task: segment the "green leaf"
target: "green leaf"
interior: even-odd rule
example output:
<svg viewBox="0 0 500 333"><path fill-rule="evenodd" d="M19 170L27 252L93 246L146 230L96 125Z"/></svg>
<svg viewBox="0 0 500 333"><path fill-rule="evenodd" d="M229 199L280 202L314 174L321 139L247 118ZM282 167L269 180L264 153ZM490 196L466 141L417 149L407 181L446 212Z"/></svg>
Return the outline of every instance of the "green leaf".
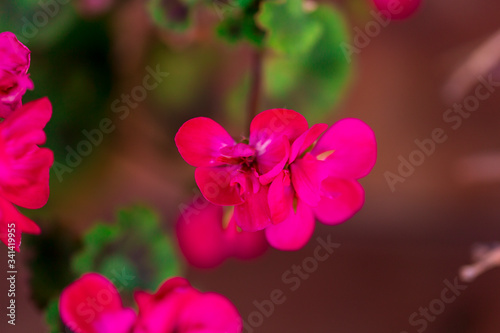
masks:
<svg viewBox="0 0 500 333"><path fill-rule="evenodd" d="M49 333L60 333L61 331L61 326L62 324L60 319L59 310L59 296L50 301L45 311L45 320L49 327Z"/></svg>
<svg viewBox="0 0 500 333"><path fill-rule="evenodd" d="M261 47L264 39L265 33L255 22L255 17L259 10L261 2L261 0L230 0L221 8L224 10L218 10L219 17L222 21L217 28L218 35L224 38L228 41L232 43L242 40L250 41L254 46Z"/></svg>
<svg viewBox="0 0 500 333"><path fill-rule="evenodd" d="M258 20L266 30L267 36L264 44L275 52L267 57L264 67L264 80L267 97L267 103L266 108L281 107L290 108L302 113L311 121L321 120L335 105L339 101L348 85L351 71L350 63L342 49L343 43L348 43L350 38L345 20L342 14L331 6L319 4L315 9L304 9L301 0L289 0L285 2L265 2ZM294 22L304 30L295 33L289 33L295 29L290 22Z"/></svg>
<svg viewBox="0 0 500 333"><path fill-rule="evenodd" d="M72 267L79 274L92 271L102 274L111 280L118 289L131 293L135 288L154 290L166 279L179 274L180 266L172 242L161 229L158 216L147 208L139 206L119 211L116 223L112 224L99 223L86 233L84 240L84 249L73 259Z"/></svg>
<svg viewBox="0 0 500 333"><path fill-rule="evenodd" d="M262 9L259 18L259 23L263 26L267 28L267 32L266 45L276 51L284 53L289 56L296 56L308 52L321 35L322 31L322 25L311 15L304 11L302 0L290 0L283 2L267 2L262 5Z"/></svg>

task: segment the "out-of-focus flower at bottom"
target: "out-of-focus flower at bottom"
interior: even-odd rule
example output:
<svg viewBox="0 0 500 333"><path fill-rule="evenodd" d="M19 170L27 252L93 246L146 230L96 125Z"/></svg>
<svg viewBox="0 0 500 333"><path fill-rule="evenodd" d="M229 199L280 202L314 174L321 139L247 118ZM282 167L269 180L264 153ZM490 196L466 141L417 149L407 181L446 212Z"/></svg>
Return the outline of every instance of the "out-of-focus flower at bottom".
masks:
<svg viewBox="0 0 500 333"><path fill-rule="evenodd" d="M242 329L242 320L237 310L229 300L221 295L214 293L203 293L192 287L186 279L178 277L167 279L154 294L143 291L137 291L134 296L138 309L137 315L133 309L124 307L117 289L108 279L101 275L94 273L87 273L63 290L59 305L61 318L64 324L77 333L175 333L215 332L239 333Z"/></svg>
<svg viewBox="0 0 500 333"><path fill-rule="evenodd" d="M178 243L182 253L188 262L192 265L199 268L211 268L219 265L228 258L233 257L240 259L253 259L263 254L268 247L264 231L250 232L243 231L237 226L233 216L234 208L215 205L209 202L200 195L196 201L192 202L182 210L182 213L177 222L176 229Z"/></svg>

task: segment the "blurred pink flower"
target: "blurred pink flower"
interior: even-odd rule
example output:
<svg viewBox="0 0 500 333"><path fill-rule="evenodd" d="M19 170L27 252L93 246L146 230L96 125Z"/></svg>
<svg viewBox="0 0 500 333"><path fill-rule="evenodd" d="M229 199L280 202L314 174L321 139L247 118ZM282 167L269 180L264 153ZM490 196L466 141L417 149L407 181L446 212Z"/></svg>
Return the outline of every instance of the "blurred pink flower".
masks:
<svg viewBox="0 0 500 333"><path fill-rule="evenodd" d="M61 295L59 307L62 320L64 324L77 333L181 333L220 332L237 333L242 331L242 320L236 309L228 299L216 293L202 293L191 286L187 280L177 277L166 280L154 294L142 291L138 291L134 294L138 309L137 315L131 308L124 307L117 289L107 278L95 273L88 273L64 289Z"/></svg>
<svg viewBox="0 0 500 333"><path fill-rule="evenodd" d="M273 247L283 250L295 250L304 246L310 238L314 230L315 218L326 224L332 225L344 222L360 210L364 202L364 191L357 180L367 175L374 166L376 158L376 142L374 134L370 127L360 120L352 118L347 118L337 122L319 138L328 126L324 124L314 125L293 142L289 162L289 167L284 169L275 179L269 189L269 205L272 217L277 216L284 222L270 226L265 230L267 239Z"/></svg>
<svg viewBox="0 0 500 333"><path fill-rule="evenodd" d="M0 123L0 236L3 243L10 244L7 229L11 229L10 225L15 224L15 247L18 251L22 232L39 233L39 227L33 222L19 213L13 204L30 209L40 208L46 204L49 196L49 170L54 160L52 151L38 146L45 142L45 134L43 129L50 118L52 113L52 108L48 98L42 98L25 104Z"/></svg>
<svg viewBox="0 0 500 333"><path fill-rule="evenodd" d="M228 211L225 215L223 206L214 205L202 198L198 198L195 202L191 203L183 212L179 218L176 227L177 238L179 246L184 256L191 265L201 268L211 268L217 266L230 257L234 257L240 259L252 259L264 253L268 246L265 236L264 231L248 232L242 230L238 228L233 217L233 211Z"/></svg>
<svg viewBox="0 0 500 333"><path fill-rule="evenodd" d="M33 84L27 73L30 65L30 50L20 42L12 32L2 32L0 35L0 117L5 118L15 110L21 106L21 100L27 89L33 89Z"/></svg>
<svg viewBox="0 0 500 333"><path fill-rule="evenodd" d="M391 19L405 19L414 14L417 10L421 4L421 0L373 0L375 7L382 13L386 16Z"/></svg>
<svg viewBox="0 0 500 333"><path fill-rule="evenodd" d="M269 184L283 169L289 158L291 140L295 139L308 128L306 119L294 111L283 109L271 109L258 114L253 120L250 127L250 138L244 138L238 143L228 134L226 130L213 120L203 117L193 118L182 125L175 137L176 144L181 155L186 162L196 167L195 176L196 182L205 198L216 205L236 206L234 216L237 225L246 231L257 231L265 228L272 223L270 213L266 204Z"/></svg>

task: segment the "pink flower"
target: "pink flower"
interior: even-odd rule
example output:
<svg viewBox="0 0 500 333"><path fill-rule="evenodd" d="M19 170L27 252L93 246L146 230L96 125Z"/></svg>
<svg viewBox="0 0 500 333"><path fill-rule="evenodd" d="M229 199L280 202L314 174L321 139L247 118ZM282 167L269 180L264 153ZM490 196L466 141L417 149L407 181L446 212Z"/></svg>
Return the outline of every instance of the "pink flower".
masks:
<svg viewBox="0 0 500 333"><path fill-rule="evenodd" d="M40 208L46 204L49 196L49 170L53 162L53 153L49 149L37 147L45 142L45 135L43 128L51 117L52 109L50 102L46 97L26 104L0 123L0 238L6 244L11 245L12 241L8 235L11 229L15 229L15 247L18 251L22 232L32 233L36 234L40 232L39 227L33 222L19 213L13 204L30 209Z"/></svg>
<svg viewBox="0 0 500 333"><path fill-rule="evenodd" d="M0 117L5 118L11 113L21 106L21 100L27 89L33 89L33 84L27 73L30 65L30 50L20 42L12 32L2 32L0 35Z"/></svg>
<svg viewBox="0 0 500 333"><path fill-rule="evenodd" d="M116 287L104 277L95 273L87 273L62 291L59 307L62 320L69 328L78 333L183 333L220 332L237 333L242 331L242 321L235 307L224 297L215 293L202 293L191 286L187 280L177 277L166 280L156 293L152 294L142 291L136 292L134 296L138 307L138 315L132 309L124 307Z"/></svg>
<svg viewBox="0 0 500 333"><path fill-rule="evenodd" d="M372 0L377 9L386 16L391 19L405 19L414 14L417 10L421 4L421 0Z"/></svg>
<svg viewBox="0 0 500 333"><path fill-rule="evenodd" d="M290 150L290 143L309 128L304 117L294 111L283 109L273 109L262 112L253 119L250 128L250 137L237 142L217 123L211 119L202 117L191 119L181 126L175 138L176 144L182 157L190 164L196 167L195 176L196 181L202 193L206 199L215 204L228 206L235 205L234 217L237 225L246 231L257 231L265 228L272 223L270 212L266 204L269 185L274 178L282 171L289 158Z"/></svg>
<svg viewBox="0 0 500 333"><path fill-rule="evenodd" d="M218 205L234 205L234 222L245 231L265 230L267 239L273 247L284 250L292 250L300 248L309 240L314 230L315 218L327 224L338 224L353 216L364 204L364 192L357 180L370 172L376 160L376 143L373 131L359 119L343 119L328 129L326 124L317 124L309 128L306 119L296 111L281 109L266 110L256 116L251 123L249 139L236 143L220 125L207 118L195 118L185 123L178 132L176 138L177 147L185 160L197 168L195 174L196 181L206 199Z"/></svg>
<svg viewBox="0 0 500 333"><path fill-rule="evenodd" d="M243 231L238 228L234 219L232 209L225 214L222 206L212 204L203 198L199 198L196 202L191 203L179 218L176 227L177 237L180 249L187 260L191 265L201 268L211 268L217 266L230 257L234 257L240 259L252 259L264 253L268 246L265 236L264 231L250 232Z"/></svg>
<svg viewBox="0 0 500 333"><path fill-rule="evenodd" d="M320 137L328 126L324 124L318 124L313 126L293 142L288 166L273 181L269 190L269 206L272 216L278 216L283 222L270 226L266 230L266 236L269 242L273 247L284 250L295 250L305 245L310 238L314 230L315 218L326 224L332 225L344 222L360 210L364 202L364 191L357 180L365 176L371 171L376 159L376 143L373 131L359 119L347 118L337 122Z"/></svg>

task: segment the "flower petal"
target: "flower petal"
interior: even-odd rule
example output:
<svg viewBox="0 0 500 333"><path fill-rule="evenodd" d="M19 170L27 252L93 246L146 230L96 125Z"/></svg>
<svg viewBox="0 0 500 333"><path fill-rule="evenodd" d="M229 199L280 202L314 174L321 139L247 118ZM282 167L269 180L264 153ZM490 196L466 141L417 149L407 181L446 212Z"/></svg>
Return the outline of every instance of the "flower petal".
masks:
<svg viewBox="0 0 500 333"><path fill-rule="evenodd" d="M134 294L134 298L138 306L139 310L147 312L153 308L156 304L160 302L171 294L175 292L176 289L181 288L191 288L190 283L185 278L179 277L173 277L164 281L155 293L153 294L143 291L136 291Z"/></svg>
<svg viewBox="0 0 500 333"><path fill-rule="evenodd" d="M117 312L108 313L104 313L97 321L96 319L95 328L96 332L103 333L107 333L111 332L116 333L129 333L133 326L135 322L136 318L136 313L131 309L127 308Z"/></svg>
<svg viewBox="0 0 500 333"><path fill-rule="evenodd" d="M269 188L268 199L272 222L276 224L284 221L293 210L293 206L294 194L291 184L290 176L288 170L283 170L274 180L271 184Z"/></svg>
<svg viewBox="0 0 500 333"><path fill-rule="evenodd" d="M17 205L27 208L34 209L40 208L46 204L49 196L49 171L54 159L52 151L46 148L40 148L36 145L45 143L45 134L42 130L51 117L52 109L49 99L43 98L24 105L3 122L0 126L0 140L2 149L3 161L0 165L0 192L3 197Z"/></svg>
<svg viewBox="0 0 500 333"><path fill-rule="evenodd" d="M0 240L8 246L13 246L12 242L9 242L9 238L14 240L14 247L16 251L20 251L21 239L22 232L33 234L40 234L40 228L31 220L22 214L9 202L0 196ZM9 234L13 234L15 237L9 237Z"/></svg>
<svg viewBox="0 0 500 333"><path fill-rule="evenodd" d="M87 273L67 287L62 292L59 305L61 317L65 325L77 333L105 333L98 330L97 323L103 324L102 320L108 315L122 317L124 310L121 299L117 290L111 282L100 274L92 273ZM130 314L126 314L125 317L130 321Z"/></svg>
<svg viewBox="0 0 500 333"><path fill-rule="evenodd" d="M364 201L364 191L361 185L355 180L336 179L336 178L329 177L323 181L322 186L323 194L319 203L314 209L314 212L317 218L324 224L333 225L341 223L352 217L357 212L362 208Z"/></svg>
<svg viewBox="0 0 500 333"><path fill-rule="evenodd" d="M296 213L293 212L293 209L286 220L278 224L270 226L265 229L266 237L271 246L277 249L286 251L297 250L303 247L310 239L313 233L315 225L315 220L311 208L305 203L299 199Z"/></svg>
<svg viewBox="0 0 500 333"><path fill-rule="evenodd" d="M177 240L182 253L189 263L194 266L200 268L210 268L215 267L222 263L227 257L229 251L225 242L223 226L222 227L223 213L223 206L214 205L201 198L196 204L192 204L187 207L179 218L176 227Z"/></svg>
<svg viewBox="0 0 500 333"><path fill-rule="evenodd" d="M245 182L245 178L237 177L241 174L238 166L222 166L220 167L215 167L197 168L195 172L195 180L203 195L207 200L217 205L237 205L243 203L242 194L246 189L246 185L241 182Z"/></svg>
<svg viewBox="0 0 500 333"><path fill-rule="evenodd" d="M256 193L247 193L245 200L242 204L235 206L234 218L238 226L245 231L251 232L260 230L265 228L271 224L271 215L268 203L268 186L261 186L260 190Z"/></svg>
<svg viewBox="0 0 500 333"><path fill-rule="evenodd" d="M320 139L313 149L311 153L315 156L332 151L325 160L325 166L329 171L329 175L340 178L349 178L358 179L367 175L371 170L375 163L377 152L375 135L372 129L361 120L353 118L347 118L339 121L332 126Z"/></svg>
<svg viewBox="0 0 500 333"><path fill-rule="evenodd" d="M223 332L238 333L242 331L242 320L236 308L228 299L221 295L214 293L202 293L198 297L194 298L188 303L187 303L180 316L178 324L178 331L188 333L225 333Z"/></svg>
<svg viewBox="0 0 500 333"><path fill-rule="evenodd" d="M270 142L268 146L257 155L258 170L261 175L259 178L260 183L265 185L271 182L283 169L287 162L289 158L290 144L287 138L284 136L281 138L277 138Z"/></svg>
<svg viewBox="0 0 500 333"><path fill-rule="evenodd" d="M220 150L225 147L235 145L235 142L225 129L216 122L211 119L203 117L197 117L189 120L182 125L175 137L175 141L178 149L181 155L188 164L198 167L203 167L216 166L226 164L216 159L221 155Z"/></svg>
<svg viewBox="0 0 500 333"><path fill-rule="evenodd" d="M268 249L268 244L266 240L264 231L263 230L251 232L240 230L237 226L233 216L225 230L225 237L227 244L231 247L232 255L237 258L246 260L255 258L263 254Z"/></svg>
<svg viewBox="0 0 500 333"><path fill-rule="evenodd" d="M320 195L321 183L326 176L325 169L321 161L319 161L309 153L306 153L303 158L297 159L290 165L292 184L299 198L311 206L316 206L320 199Z"/></svg>
<svg viewBox="0 0 500 333"><path fill-rule="evenodd" d="M308 129L307 119L299 113L292 110L284 109L271 109L262 112L254 117L250 126L250 145L259 150L259 147L265 146L267 141L274 138L285 136L292 142L304 132Z"/></svg>
<svg viewBox="0 0 500 333"><path fill-rule="evenodd" d="M327 128L329 126L326 124L314 124L310 129L305 132L294 141L291 150L289 161L291 164L296 158L298 156L305 152L318 138Z"/></svg>
<svg viewBox="0 0 500 333"><path fill-rule="evenodd" d="M28 71L30 64L30 50L23 44L19 41L15 35L11 32L8 31L0 33L0 57L2 60L2 64L20 74L24 74Z"/></svg>

